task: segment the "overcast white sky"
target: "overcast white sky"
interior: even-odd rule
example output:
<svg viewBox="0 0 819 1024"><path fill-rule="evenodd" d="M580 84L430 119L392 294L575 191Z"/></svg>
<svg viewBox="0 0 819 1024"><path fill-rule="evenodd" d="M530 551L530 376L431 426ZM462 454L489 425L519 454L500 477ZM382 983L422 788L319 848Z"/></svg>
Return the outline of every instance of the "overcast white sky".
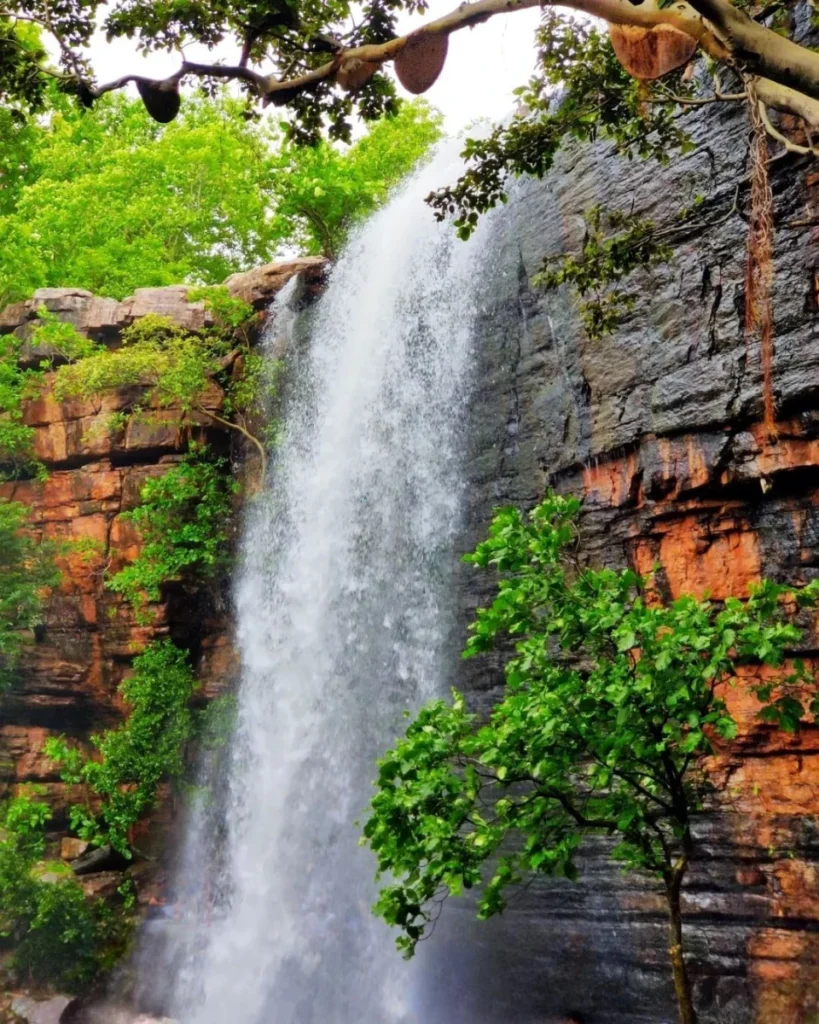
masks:
<svg viewBox="0 0 819 1024"><path fill-rule="evenodd" d="M447 131L454 134L476 118L501 119L514 105L512 90L527 80L534 66L534 34L540 11L534 7L508 16L499 15L487 23L455 33L450 38L448 59L440 77L425 97L445 114ZM105 81L129 72L139 73L159 78L170 74L178 65L179 56L163 53L141 58L128 40L118 40L108 45L103 38L93 47L92 58L99 81ZM429 11L422 17L406 18L401 26L402 30L410 29L423 22L443 15L457 6L457 0L430 0ZM190 59L213 59L214 55L192 47L185 52ZM226 60L236 60L234 50L226 50L220 55Z"/></svg>

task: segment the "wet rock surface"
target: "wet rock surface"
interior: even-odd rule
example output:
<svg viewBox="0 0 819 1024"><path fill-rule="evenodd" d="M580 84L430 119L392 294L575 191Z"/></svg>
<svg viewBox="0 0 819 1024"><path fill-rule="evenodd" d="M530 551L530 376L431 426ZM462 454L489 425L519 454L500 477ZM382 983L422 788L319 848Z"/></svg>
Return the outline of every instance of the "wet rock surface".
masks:
<svg viewBox="0 0 819 1024"><path fill-rule="evenodd" d="M741 593L760 575L799 583L814 578L819 567L819 317L816 311L817 228L810 223L819 181L811 166L789 156L771 165L776 210L774 378L779 422L778 438L770 440L762 429L760 352L743 336L748 133L745 120L731 111L710 109L684 118L698 148L668 168L617 158L607 144L567 149L544 180L521 182L494 226L494 257L488 269L473 400L466 425L469 479L467 525L460 547L467 551L480 539L495 505L532 505L548 486L582 496L584 555L597 564L630 565L645 573L657 564L664 593ZM819 733L810 726L797 738L776 734L755 722L755 703L741 683L729 696L742 735L711 767L720 792L698 825L698 855L688 880L685 905L689 949L704 1020L753 1024L805 1024L816 1019L819 1000L819 842L814 818L819 804ZM475 990L474 1020L492 1005L488 1019L542 1020L578 1014L589 1024L654 1024L676 1020L667 959L664 907L653 884L619 872L601 844L588 848L580 884L540 881L513 901L501 920L473 926L478 955L470 970L456 966L464 991ZM544 257L577 248L583 236L583 212L598 202L667 224L698 195L705 195L697 230L681 238L668 265L633 275L636 306L613 336L590 342L582 328L574 298L566 288L544 295L529 284ZM476 659L459 668L459 681L479 707L488 708L499 683L498 661ZM488 576L461 568L462 624L490 593ZM818 649L811 621L806 621L805 655ZM466 919L469 909L452 905L451 915Z"/></svg>
<svg viewBox="0 0 819 1024"><path fill-rule="evenodd" d="M11 1019L16 1020L24 1024L61 1024L65 1012L72 1002L70 997L60 995L49 998L38 1000L26 995L18 995L11 998L8 1009L12 1015Z"/></svg>

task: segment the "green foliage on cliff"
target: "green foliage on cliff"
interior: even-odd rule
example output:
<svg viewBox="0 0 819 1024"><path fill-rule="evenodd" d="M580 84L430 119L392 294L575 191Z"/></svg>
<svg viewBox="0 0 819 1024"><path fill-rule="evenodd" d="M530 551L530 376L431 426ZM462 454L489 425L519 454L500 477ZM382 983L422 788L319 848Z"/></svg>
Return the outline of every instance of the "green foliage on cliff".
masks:
<svg viewBox="0 0 819 1024"><path fill-rule="evenodd" d="M506 690L486 722L469 712L461 695L425 706L396 746L382 758L365 839L376 855L380 873L392 879L381 892L375 911L403 932L397 943L409 956L434 922L444 896L470 888L479 889L479 915L485 918L504 910L506 891L536 873L575 877L577 852L585 835L611 837L611 855L627 868L652 872L664 881L673 928L681 928L679 890L693 847L691 816L700 809L707 780L698 768L703 757L737 732L723 695L744 662L760 663L777 669L765 684L754 686L765 719L793 732L804 715L817 716L819 699L803 664L784 669L785 652L800 639L800 630L786 617L782 601L801 606L816 604L819 580L800 590L766 582L754 587L746 601L731 597L721 606L687 596L666 604L632 570L590 569L576 555L578 501L550 494L528 517L511 507L497 511L487 539L465 560L499 575L497 596L489 607L479 609L464 656L472 657L511 642L516 653L505 662Z"/></svg>
<svg viewBox="0 0 819 1024"><path fill-rule="evenodd" d="M111 418L110 429L121 429L130 417L157 423L170 422L181 430L211 423L237 432L256 447L262 476L266 466L265 445L253 431L253 421L263 413L265 399L271 398L275 385L276 370L251 345L251 327L256 317L251 305L231 297L223 287L192 289L187 296L192 301L202 300L214 323L199 331L186 331L164 316L149 312L124 331L119 349L97 347L85 357L58 368L53 379L53 392L56 399L97 397L124 387L138 387L138 392L127 408Z"/></svg>
<svg viewBox="0 0 819 1024"><path fill-rule="evenodd" d="M39 377L30 371L20 367L22 341L14 335L0 335L0 479L14 478L36 472L37 466L32 454L33 429L23 422L23 403L26 398L35 396L39 388Z"/></svg>
<svg viewBox="0 0 819 1024"><path fill-rule="evenodd" d="M122 899L118 908L99 901L89 901L65 864L43 860L46 852L44 827L52 816L48 805L32 798L36 793L13 797L0 808L0 942L13 948L12 970L20 982L57 986L71 991L86 986L100 972L110 967L126 948L132 928L130 900Z"/></svg>
<svg viewBox="0 0 819 1024"><path fill-rule="evenodd" d="M90 742L95 752L93 758L61 737L48 739L45 748L46 755L61 766L61 776L66 783L86 786L90 797L87 803L73 806L70 811L72 827L80 837L98 844L108 843L130 858L129 831L156 803L158 788L163 781L180 777L184 768L184 751L193 729L193 714L188 704L197 686L187 655L169 640L152 642L134 661L132 672L121 685L120 692L129 709L127 719L118 727L92 736Z"/></svg>
<svg viewBox="0 0 819 1024"><path fill-rule="evenodd" d="M260 411L266 387L273 388L273 377L266 374L263 358L250 347L250 327L256 317L250 305L231 297L223 287L190 290L189 299L203 301L214 322L212 326L196 331L188 331L162 315L147 314L124 331L118 349L97 348L84 359L59 367L54 377L53 392L56 399L99 397L110 391L136 385L141 390L128 409L115 416L111 427L122 426L123 418L134 416L156 422L171 421L182 428L209 421L237 431L256 447L264 464L265 448L249 428L250 419Z"/></svg>
<svg viewBox="0 0 819 1024"><path fill-rule="evenodd" d="M31 630L41 622L44 593L59 582L59 574L53 563L54 550L52 546L36 539L25 530L28 512L27 506L17 502L2 502L0 506L0 692L14 680L19 660Z"/></svg>
<svg viewBox="0 0 819 1024"><path fill-rule="evenodd" d="M667 232L661 232L650 220L597 206L588 211L585 218L586 228L580 253L546 257L539 272L532 277L532 284L548 290L567 284L571 284L580 297L581 316L588 337L594 340L613 332L636 301L636 292L624 286L623 281L637 269L649 269L671 259L673 251L666 242Z"/></svg>
<svg viewBox="0 0 819 1024"><path fill-rule="evenodd" d="M124 417L162 418L164 409L182 415L181 428L211 421L240 432L262 448L244 424L256 412L270 382L258 355L250 347L249 326L254 317L252 309L219 287L191 292L190 299L203 299L214 325L196 332L186 331L166 318L150 315L135 322L124 334L119 349L100 348L56 371L53 387L56 398L100 396L113 389L137 385L138 395L112 426L118 430ZM130 830L155 805L159 784L182 775L186 745L194 732L195 716L189 705L197 684L186 653L169 641L154 642L134 660L133 671L120 688L129 712L120 727L92 736L93 757L61 738L47 741L46 754L60 765L63 781L87 786L88 800L71 808L71 826L81 837L99 844L107 842L128 856ZM135 608L138 622L151 621L147 603L160 600L163 586L173 580L195 589L215 577L229 562L228 527L237 486L226 459L216 458L203 445L192 442L186 455L159 476L148 478L141 488L139 505L122 516L136 526L143 542L136 558L106 582Z"/></svg>
<svg viewBox="0 0 819 1024"><path fill-rule="evenodd" d="M172 467L160 477L149 478L140 491L140 506L122 515L139 529L143 545L136 559L108 580L108 587L121 595L137 609L138 617L144 618L145 602L160 601L162 585L172 580L183 580L188 585L197 585L213 577L230 562L227 531L232 509L231 500L239 485L231 476L225 459L213 459L206 450L195 445L181 463Z"/></svg>
<svg viewBox="0 0 819 1024"><path fill-rule="evenodd" d="M284 145L280 125L269 117L245 119L242 101L225 96L189 100L180 119L167 127L152 121L139 102L119 97L100 102L93 115L60 104L40 128L28 127L17 158L26 160L28 168L0 190L0 304L29 297L38 287L71 285L120 299L141 287L183 283L217 284L234 271L271 261L280 251L303 247L312 253L339 247L350 225L383 202L390 188L413 167L440 133L439 118L424 105L408 104L395 120L386 120L347 150L325 143L314 149Z"/></svg>
<svg viewBox="0 0 819 1024"><path fill-rule="evenodd" d="M36 365L31 365L33 356L23 366L24 340L16 334L0 334L0 480L34 475L43 476L44 469L34 456L32 450L34 431L24 420L24 403L37 397L43 385L44 372L52 368L56 362L67 363L89 356L98 350L97 346L77 331L71 324L61 321L44 307L38 311L37 320L31 325L28 339L30 348L41 354Z"/></svg>

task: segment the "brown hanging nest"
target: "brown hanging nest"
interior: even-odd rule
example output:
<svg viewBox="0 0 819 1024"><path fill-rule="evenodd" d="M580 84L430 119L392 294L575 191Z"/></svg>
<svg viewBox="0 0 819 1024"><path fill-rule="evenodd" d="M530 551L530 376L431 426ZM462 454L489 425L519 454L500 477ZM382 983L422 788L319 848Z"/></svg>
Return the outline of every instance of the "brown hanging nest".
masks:
<svg viewBox="0 0 819 1024"><path fill-rule="evenodd" d="M426 92L438 78L444 66L448 50L448 35L443 33L435 34L420 32L408 37L404 46L395 58L394 63L396 74L401 84L410 92L417 95Z"/></svg>
<svg viewBox="0 0 819 1024"><path fill-rule="evenodd" d="M619 61L631 76L643 80L650 80L659 78L688 63L693 56L698 42L687 34L669 25L662 24L647 28L635 26L609 24L609 33L614 51Z"/></svg>
<svg viewBox="0 0 819 1024"><path fill-rule="evenodd" d="M340 66L335 76L337 82L345 91L354 91L362 87L373 77L380 67L378 63L365 61L358 58L347 58Z"/></svg>
<svg viewBox="0 0 819 1024"><path fill-rule="evenodd" d="M168 123L174 120L179 112L181 101L177 81L155 81L144 79L137 79L136 84L143 103L151 117L159 123Z"/></svg>

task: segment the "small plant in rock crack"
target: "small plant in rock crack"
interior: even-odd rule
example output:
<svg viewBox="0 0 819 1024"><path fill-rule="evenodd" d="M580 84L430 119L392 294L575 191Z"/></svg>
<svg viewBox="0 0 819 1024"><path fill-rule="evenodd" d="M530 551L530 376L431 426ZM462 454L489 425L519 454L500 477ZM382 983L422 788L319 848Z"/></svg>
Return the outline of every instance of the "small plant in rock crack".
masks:
<svg viewBox="0 0 819 1024"><path fill-rule="evenodd" d="M674 253L652 221L595 205L585 215L586 230L579 254L564 254L545 258L540 271L532 278L532 284L548 290L566 283L571 284L581 298L581 315L588 337L593 340L613 332L623 318L634 306L638 294L620 285L628 276L640 268L649 269L670 260Z"/></svg>

